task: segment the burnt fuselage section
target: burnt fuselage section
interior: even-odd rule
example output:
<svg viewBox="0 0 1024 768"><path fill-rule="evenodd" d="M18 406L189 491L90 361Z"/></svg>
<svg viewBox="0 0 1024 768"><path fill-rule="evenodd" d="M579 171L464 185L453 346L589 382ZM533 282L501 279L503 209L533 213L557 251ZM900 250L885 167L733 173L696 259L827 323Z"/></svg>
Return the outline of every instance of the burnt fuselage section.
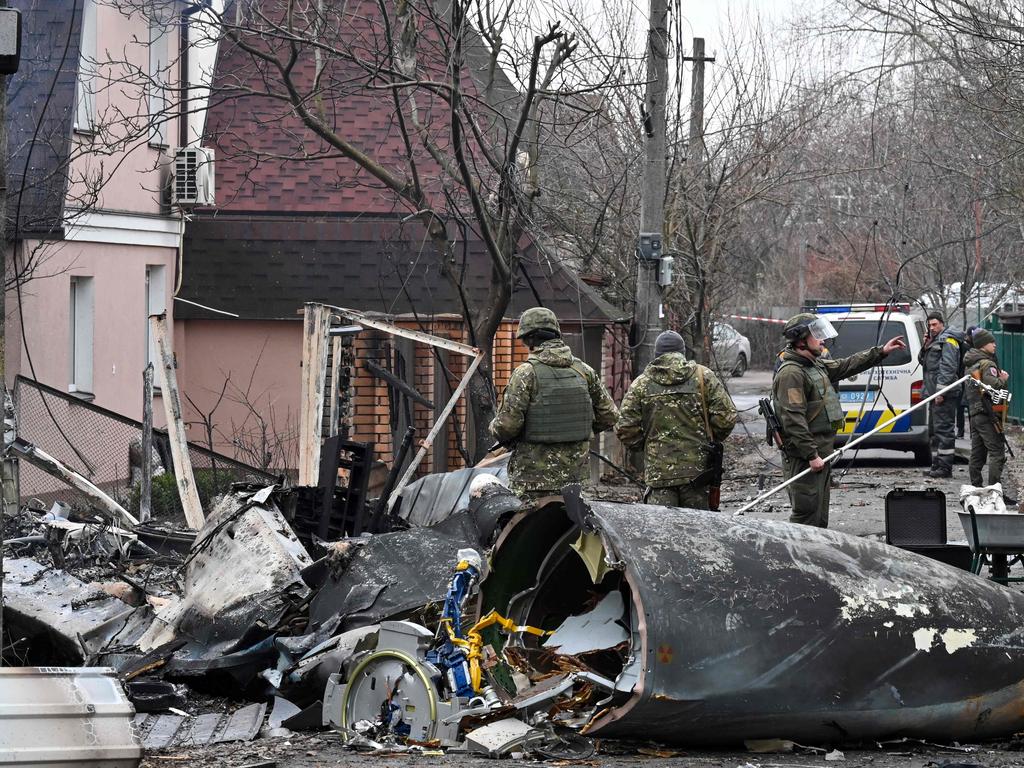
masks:
<svg viewBox="0 0 1024 768"><path fill-rule="evenodd" d="M573 657L615 681L615 691L594 705L586 730L594 735L655 738L679 743L726 745L749 739L782 737L812 743L841 743L901 736L972 741L1024 729L1024 595L968 573L877 542L812 527L644 505L593 502L581 529L555 504L514 519L496 545L491 576L484 584L484 607L506 611L518 621L554 631L570 616L585 613L615 590L623 596L620 624L630 639L619 647Z"/></svg>

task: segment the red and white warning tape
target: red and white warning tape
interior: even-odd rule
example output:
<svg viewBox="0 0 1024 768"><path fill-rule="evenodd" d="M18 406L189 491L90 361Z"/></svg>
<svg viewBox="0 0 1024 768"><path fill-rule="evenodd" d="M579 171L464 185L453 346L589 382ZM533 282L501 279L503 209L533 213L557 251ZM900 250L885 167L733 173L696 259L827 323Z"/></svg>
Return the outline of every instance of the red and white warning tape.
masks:
<svg viewBox="0 0 1024 768"><path fill-rule="evenodd" d="M736 315L728 315L727 317L733 319L764 322L781 324L785 324L788 320L772 318L752 316Z"/></svg>

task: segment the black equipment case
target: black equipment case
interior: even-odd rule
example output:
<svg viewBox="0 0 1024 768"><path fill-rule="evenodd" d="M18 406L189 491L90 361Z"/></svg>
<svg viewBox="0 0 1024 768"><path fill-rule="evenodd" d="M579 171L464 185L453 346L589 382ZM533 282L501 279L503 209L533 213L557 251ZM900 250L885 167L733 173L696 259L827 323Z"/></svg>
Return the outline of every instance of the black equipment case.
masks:
<svg viewBox="0 0 1024 768"><path fill-rule="evenodd" d="M934 488L917 491L895 488L885 496L885 518L886 542L891 545L914 552L964 570L970 570L972 556L970 548L965 544L947 544L946 513L946 498L943 492Z"/></svg>

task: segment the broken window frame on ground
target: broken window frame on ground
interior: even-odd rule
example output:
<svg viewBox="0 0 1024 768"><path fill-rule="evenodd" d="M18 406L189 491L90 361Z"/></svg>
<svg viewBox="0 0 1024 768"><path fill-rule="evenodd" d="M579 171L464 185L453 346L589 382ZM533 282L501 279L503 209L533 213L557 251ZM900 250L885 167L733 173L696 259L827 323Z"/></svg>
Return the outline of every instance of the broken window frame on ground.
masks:
<svg viewBox="0 0 1024 768"><path fill-rule="evenodd" d="M299 485L317 485L323 444L322 429L325 403L332 404L328 438L337 435L341 427L337 405L339 394L339 375L330 376L330 393L326 392L328 381L328 347L332 347L336 360L340 351L339 333L350 332L351 324L375 329L388 334L461 354L471 359L465 373L437 417L426 437L421 441L417 452L388 496L386 506L388 513L392 510L406 484L410 481L463 394L482 361L484 353L478 348L415 330L407 329L357 310L308 301L302 310L304 317L302 363L303 368L300 412Z"/></svg>

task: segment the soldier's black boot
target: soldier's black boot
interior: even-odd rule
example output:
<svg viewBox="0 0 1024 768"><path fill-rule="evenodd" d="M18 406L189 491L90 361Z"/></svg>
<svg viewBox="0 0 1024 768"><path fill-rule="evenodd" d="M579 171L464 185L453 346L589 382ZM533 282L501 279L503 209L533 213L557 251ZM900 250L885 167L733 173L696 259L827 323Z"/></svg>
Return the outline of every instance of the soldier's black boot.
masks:
<svg viewBox="0 0 1024 768"><path fill-rule="evenodd" d="M952 465L940 464L937 467L926 473L926 476L935 479L944 479L952 477Z"/></svg>

